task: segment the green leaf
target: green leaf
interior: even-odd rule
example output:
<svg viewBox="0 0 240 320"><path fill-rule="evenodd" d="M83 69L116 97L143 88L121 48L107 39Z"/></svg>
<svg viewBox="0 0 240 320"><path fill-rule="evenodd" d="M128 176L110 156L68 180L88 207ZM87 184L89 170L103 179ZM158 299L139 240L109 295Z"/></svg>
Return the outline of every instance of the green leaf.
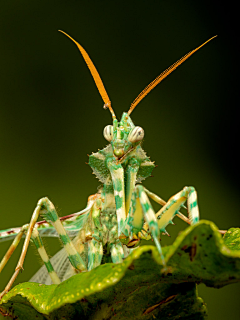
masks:
<svg viewBox="0 0 240 320"><path fill-rule="evenodd" d="M229 249L234 250L240 250L240 229L238 228L230 228L225 234L223 238L224 242L224 243Z"/></svg>
<svg viewBox="0 0 240 320"><path fill-rule="evenodd" d="M106 263L89 272L79 274L70 278L59 285L48 286L34 283L25 283L18 285L2 298L0 305L2 312L8 313L20 319L90 319L153 319L154 317L164 319L205 319L207 312L203 300L196 295L196 283L204 283L209 286L220 287L240 280L240 251L231 251L225 244L215 225L211 222L202 220L198 224L189 227L179 235L173 245L163 248L168 268L168 273L162 272L161 260L155 246L143 246L138 248L121 264ZM235 238L230 238L232 243Z"/></svg>

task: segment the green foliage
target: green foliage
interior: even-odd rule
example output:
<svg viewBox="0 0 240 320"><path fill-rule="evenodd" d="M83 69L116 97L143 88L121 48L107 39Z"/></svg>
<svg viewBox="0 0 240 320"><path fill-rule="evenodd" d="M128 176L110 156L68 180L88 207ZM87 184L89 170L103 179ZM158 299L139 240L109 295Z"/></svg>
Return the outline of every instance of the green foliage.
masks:
<svg viewBox="0 0 240 320"><path fill-rule="evenodd" d="M240 229L238 228L230 228L224 236L224 242L227 247L232 250L240 250Z"/></svg>
<svg viewBox="0 0 240 320"><path fill-rule="evenodd" d="M203 301L197 295L196 284L201 283L214 287L220 287L240 280L240 252L235 249L239 249L239 229L230 229L223 239L212 222L202 220L196 225L189 227L179 235L173 245L163 248L169 272L163 272L160 258L155 246L143 246L138 248L121 264L106 263L89 272L79 274L58 285L47 286L34 283L25 283L18 285L5 295L0 304L1 312L10 314L19 319L92 319L154 319L206 319L207 311Z"/></svg>

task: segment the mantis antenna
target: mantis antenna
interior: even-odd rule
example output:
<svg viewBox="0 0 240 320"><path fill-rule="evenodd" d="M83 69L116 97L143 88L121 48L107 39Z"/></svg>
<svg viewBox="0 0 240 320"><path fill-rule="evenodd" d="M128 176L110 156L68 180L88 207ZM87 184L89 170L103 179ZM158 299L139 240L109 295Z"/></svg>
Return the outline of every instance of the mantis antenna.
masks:
<svg viewBox="0 0 240 320"><path fill-rule="evenodd" d="M216 37L218 36L216 35L211 38L195 49L191 51L185 55L180 59L177 61L167 69L164 71L154 80L147 86L145 88L137 97L132 103L128 112L129 116L131 113L140 101L154 88L164 79L173 71L179 66L186 60L194 53L210 41Z"/></svg>
<svg viewBox="0 0 240 320"><path fill-rule="evenodd" d="M98 72L96 68L90 58L88 54L82 46L70 36L66 33L60 30L59 31L64 34L69 38L76 44L82 55L92 75L99 92L105 104L104 103L104 108L107 109L107 107L110 111L113 119L116 119L116 117L113 110L111 106L111 102L109 98L105 88Z"/></svg>

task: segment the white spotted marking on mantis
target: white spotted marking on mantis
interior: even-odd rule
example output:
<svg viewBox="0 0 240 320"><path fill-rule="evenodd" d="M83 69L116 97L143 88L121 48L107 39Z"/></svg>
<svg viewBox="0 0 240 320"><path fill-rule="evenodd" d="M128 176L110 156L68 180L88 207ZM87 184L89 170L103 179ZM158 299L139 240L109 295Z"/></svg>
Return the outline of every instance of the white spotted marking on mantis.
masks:
<svg viewBox="0 0 240 320"><path fill-rule="evenodd" d="M105 148L89 156L89 164L102 185L96 194L89 196L86 208L80 212L59 218L54 206L48 198L43 198L39 200L32 216L30 223L20 228L14 228L0 231L0 242L15 239L0 264L0 273L24 235L25 239L21 256L13 276L1 294L0 299L9 291L19 272L23 267L24 260L30 240L34 243L45 265L29 280L44 284L59 283L79 272L89 271L101 264L104 252L109 252L113 263L121 263L133 247L138 245L142 238L153 238L162 261L163 269L166 270L166 264L160 244L160 233L167 233L165 229L176 215L191 225L198 222L199 215L196 190L192 187L186 187L166 202L139 184L150 175L155 166L142 148L142 142L144 135L144 130L139 126L135 126L130 115L140 101L157 85L194 53L215 37L213 37L195 49L188 53L163 72L142 91L130 106L128 112L124 112L120 120L117 120L108 95L97 70L87 53L81 45L68 35L61 31L74 42L80 51L92 75L104 103L104 108L109 110L112 116L112 124L106 126L103 132L105 138L110 144ZM63 244L63 248L49 260L40 237L51 237L59 236ZM163 206L156 214L152 208L149 198ZM178 211L185 201L187 200L188 218ZM106 275L105 282L116 281L116 278ZM39 216L46 220L37 222ZM120 267L115 275L122 271ZM61 298L54 302L61 302ZM96 284L101 287L103 283ZM89 288L84 288L87 293ZM80 293L85 293L83 288Z"/></svg>

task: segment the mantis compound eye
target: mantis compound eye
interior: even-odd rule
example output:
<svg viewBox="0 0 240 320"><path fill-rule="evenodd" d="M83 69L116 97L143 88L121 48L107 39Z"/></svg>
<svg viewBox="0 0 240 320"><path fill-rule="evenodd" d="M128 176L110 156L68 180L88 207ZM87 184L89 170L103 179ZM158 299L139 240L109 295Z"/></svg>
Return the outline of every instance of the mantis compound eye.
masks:
<svg viewBox="0 0 240 320"><path fill-rule="evenodd" d="M128 136L128 140L132 143L134 143L142 140L144 136L144 132L143 128L142 128L138 126L136 126L130 133Z"/></svg>
<svg viewBox="0 0 240 320"><path fill-rule="evenodd" d="M103 133L105 139L110 142L113 138L113 126L111 125L109 125L105 127Z"/></svg>

